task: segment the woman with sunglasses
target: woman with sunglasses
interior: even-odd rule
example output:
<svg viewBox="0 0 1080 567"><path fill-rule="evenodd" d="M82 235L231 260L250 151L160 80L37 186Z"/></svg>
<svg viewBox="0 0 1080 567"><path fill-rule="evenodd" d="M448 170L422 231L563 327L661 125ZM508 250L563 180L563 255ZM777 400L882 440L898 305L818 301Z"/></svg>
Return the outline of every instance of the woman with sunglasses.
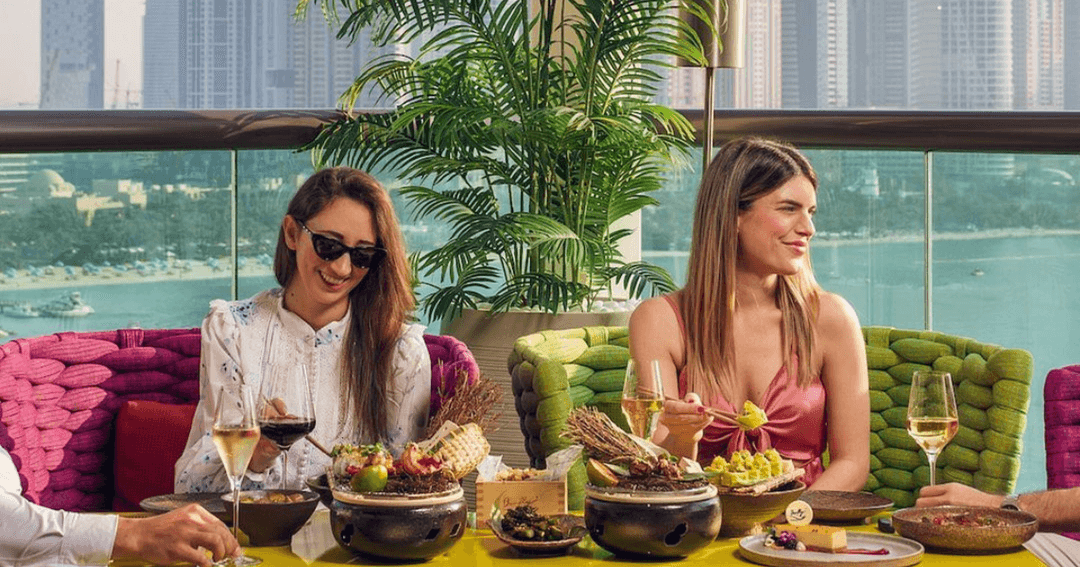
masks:
<svg viewBox="0 0 1080 567"><path fill-rule="evenodd" d="M176 464L176 492L225 491L229 485L211 438L213 395L222 385L235 396L235 386L243 381L257 389L265 368L274 365L306 365L317 415L313 436L321 441L382 442L397 454L407 441L416 440L426 423L430 393L430 363L421 325L405 323L414 306L409 267L398 222L388 193L373 177L355 169L342 167L320 170L308 179L292 198L280 228L273 269L281 288L262 292L249 299L231 302L216 299L203 323L200 374L201 397L185 451ZM279 450L266 437L260 439L248 468L249 484L277 488L281 482ZM304 478L325 472L330 459L303 441L289 449L289 488L299 488Z"/></svg>

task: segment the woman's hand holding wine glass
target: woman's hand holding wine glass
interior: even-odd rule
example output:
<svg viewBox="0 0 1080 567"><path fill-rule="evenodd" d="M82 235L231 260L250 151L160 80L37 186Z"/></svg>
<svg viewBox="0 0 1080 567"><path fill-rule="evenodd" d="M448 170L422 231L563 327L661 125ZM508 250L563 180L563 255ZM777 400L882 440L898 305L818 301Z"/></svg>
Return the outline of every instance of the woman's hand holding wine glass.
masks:
<svg viewBox="0 0 1080 567"><path fill-rule="evenodd" d="M315 424L315 416L311 389L306 368L302 365L279 365L268 368L262 383L259 404L259 423L262 436L270 440L275 448L280 450L283 459L282 480L282 488L288 488L288 450L298 440L313 431Z"/></svg>
<svg viewBox="0 0 1080 567"><path fill-rule="evenodd" d="M907 413L907 425L908 433L927 454L931 487L936 481L936 464L937 456L958 431L958 415L951 376L948 372L936 371L917 371L913 373Z"/></svg>

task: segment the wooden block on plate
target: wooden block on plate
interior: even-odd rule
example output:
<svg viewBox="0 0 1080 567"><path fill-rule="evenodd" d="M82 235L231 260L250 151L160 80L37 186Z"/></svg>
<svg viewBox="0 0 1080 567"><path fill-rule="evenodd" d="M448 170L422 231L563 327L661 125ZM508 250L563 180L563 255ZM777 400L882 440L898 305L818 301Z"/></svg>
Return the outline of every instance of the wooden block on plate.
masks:
<svg viewBox="0 0 1080 567"><path fill-rule="evenodd" d="M477 527L485 527L490 519L493 504L497 501L502 510L524 505L531 505L542 515L567 514L565 479L559 480L530 480L512 481L476 481L476 505Z"/></svg>

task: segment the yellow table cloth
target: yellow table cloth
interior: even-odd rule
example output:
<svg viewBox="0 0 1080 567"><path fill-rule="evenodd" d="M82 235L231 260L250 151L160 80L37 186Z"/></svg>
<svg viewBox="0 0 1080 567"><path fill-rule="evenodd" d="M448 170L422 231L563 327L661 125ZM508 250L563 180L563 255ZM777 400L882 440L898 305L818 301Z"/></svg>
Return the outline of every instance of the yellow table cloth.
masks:
<svg viewBox="0 0 1080 567"><path fill-rule="evenodd" d="M266 567L357 565L383 566L387 564L355 556L338 546L329 528L329 510L319 509L294 538L291 546L245 548L248 555L261 558ZM423 564L433 567L520 567L522 558L512 549L501 542L487 529L470 529L448 552ZM983 565L1036 566L1044 564L1033 554L1022 548L1012 553L992 555L959 555L927 551L922 558L921 566ZM619 560L586 538L566 556L527 559L530 565L541 561L544 567L609 567L615 563L638 564L642 562ZM738 538L721 539L683 560L672 562L682 567L712 567L731 564L755 565L738 554ZM851 530L877 533L876 521L868 525L846 527Z"/></svg>

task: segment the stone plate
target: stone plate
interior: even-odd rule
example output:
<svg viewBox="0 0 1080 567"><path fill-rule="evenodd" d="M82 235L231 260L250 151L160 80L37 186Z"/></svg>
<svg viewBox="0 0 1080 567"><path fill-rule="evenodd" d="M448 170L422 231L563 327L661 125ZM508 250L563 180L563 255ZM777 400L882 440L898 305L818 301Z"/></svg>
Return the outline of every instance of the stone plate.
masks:
<svg viewBox="0 0 1080 567"><path fill-rule="evenodd" d="M545 556L562 555L566 553L588 533L585 527L584 517L568 514L549 516L557 521L562 531L574 535L566 539L551 541L532 541L515 539L501 529L501 522L493 520L490 524L491 530L499 540L510 546L521 555L530 556Z"/></svg>
<svg viewBox="0 0 1080 567"><path fill-rule="evenodd" d="M150 497L142 500L139 505L145 511L156 513L165 513L191 503L198 503L214 516L223 521L227 520L227 515L224 503L221 498L224 493L177 493Z"/></svg>
<svg viewBox="0 0 1080 567"><path fill-rule="evenodd" d="M811 490L803 493L798 499L803 501L810 505L813 510L814 521L833 522L851 522L860 521L891 508L894 504L892 500L869 492L851 492L841 491Z"/></svg>
<svg viewBox="0 0 1080 567"><path fill-rule="evenodd" d="M894 528L899 535L919 541L926 546L948 551L978 553L995 553L1015 550L1034 535L1039 527L1036 516L1026 512L991 508L960 506L939 506L924 508L905 508L894 513L892 519ZM938 525L924 519L937 517L946 514L972 514L980 518L990 518L1004 520L1005 526L980 526Z"/></svg>
<svg viewBox="0 0 1080 567"><path fill-rule="evenodd" d="M779 567L815 567L829 565L863 564L878 567L906 567L920 562L925 549L919 542L894 536L853 532L849 531L847 535L848 547L854 549L876 549L884 547L890 552L886 555L838 554L825 552L784 550L764 546L765 534L757 534L744 537L739 542L739 553L746 559L758 564Z"/></svg>

